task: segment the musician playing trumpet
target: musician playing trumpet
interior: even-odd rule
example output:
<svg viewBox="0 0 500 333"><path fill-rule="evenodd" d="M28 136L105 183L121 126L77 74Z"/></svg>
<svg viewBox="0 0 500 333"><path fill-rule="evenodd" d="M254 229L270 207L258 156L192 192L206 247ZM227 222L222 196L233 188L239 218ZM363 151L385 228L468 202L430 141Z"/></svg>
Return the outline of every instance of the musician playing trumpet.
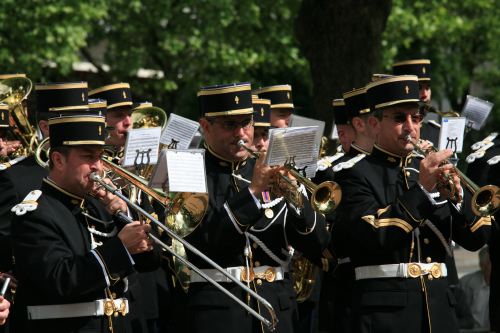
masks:
<svg viewBox="0 0 500 333"><path fill-rule="evenodd" d="M269 185L281 168L264 165L265 152L257 159L251 158L248 150L241 146L239 141L248 148L253 144L255 126L269 127L269 116L270 102L264 100L252 102L251 87L249 83L235 84L202 88L198 94L201 115L200 122L205 139L205 153L209 207L201 224L185 239L205 253L231 274L271 303L278 320L276 332L294 332L297 321L297 310L295 296L290 279L289 260L292 254L290 244L301 246L312 251L321 251L326 245L328 238L323 217L313 211L310 204L294 208L284 200L269 193ZM234 305L233 301L197 274L191 271L187 310L187 332L268 332L267 328L251 316L241 307ZM188 252L188 259L226 288L268 319L270 315L234 283L206 265Z"/></svg>
<svg viewBox="0 0 500 333"><path fill-rule="evenodd" d="M367 97L375 116L378 136L371 155L359 161L353 166L343 170L335 176L343 191L343 200L338 210L348 224L352 240L350 257L355 269L355 293L353 299L353 332L458 332L458 326L454 311L454 297L449 291L447 279L447 268L444 262L446 254L451 252L451 239L470 251L480 249L490 235L491 217L477 217L473 215L469 203L471 194L463 190L458 178L452 171L454 167L446 160L453 154L449 149L424 156L413 152L420 137L420 128L423 117L418 110L419 92L417 76L394 76L367 84ZM450 201L451 193L449 186L454 186L455 193L459 193L458 200ZM446 180L446 188L438 185Z"/></svg>

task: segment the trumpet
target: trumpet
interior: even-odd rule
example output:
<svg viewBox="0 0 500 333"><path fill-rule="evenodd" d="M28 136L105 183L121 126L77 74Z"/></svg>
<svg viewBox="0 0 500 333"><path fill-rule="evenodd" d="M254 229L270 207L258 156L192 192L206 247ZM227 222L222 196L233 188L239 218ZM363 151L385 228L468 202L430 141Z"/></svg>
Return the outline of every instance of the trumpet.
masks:
<svg viewBox="0 0 500 333"><path fill-rule="evenodd" d="M486 185L482 187L478 186L456 167L453 167L452 172L456 174L464 187L473 194L471 201L471 209L476 216L482 217L492 215L498 210L500 201L500 194L499 187L494 185ZM409 134L406 138L408 142L412 144L416 152L424 156L428 156L430 152L434 152L438 150L433 147L429 149L425 149L416 141L412 139ZM452 181L448 178L445 186L449 187L450 193L450 199L453 201L457 201L458 197L458 193ZM451 163L448 159L442 162L445 164Z"/></svg>
<svg viewBox="0 0 500 333"><path fill-rule="evenodd" d="M149 219L158 227L164 231L167 235L177 242L181 243L186 249L188 249L241 288L267 309L271 317L270 321L230 292L196 266L182 256L177 253L155 236L150 234L151 239L165 250L170 253L180 261L201 276L218 289L237 303L265 325L270 331L274 331L278 320L274 310L270 303L230 274L224 269L196 248L174 232L169 228L165 226L150 214L138 205L130 201L127 197L120 193L118 189L105 182L98 174L94 172L89 176L91 180L99 184L108 191L125 201L130 207ZM120 211L117 216L124 221L131 222L131 219Z"/></svg>
<svg viewBox="0 0 500 333"><path fill-rule="evenodd" d="M307 191L311 193L311 205L315 211L324 214L328 214L334 211L338 206L341 200L341 196L342 196L340 187L336 182L330 181L326 181L318 185L302 175L300 173L294 166L293 163L285 163L284 167L296 180L300 184L304 185ZM239 140L237 144L249 152L253 157L258 158L260 155L245 145L244 140ZM288 183L292 182L281 174L281 179L284 179ZM293 195L294 198L301 197L300 193L297 195Z"/></svg>

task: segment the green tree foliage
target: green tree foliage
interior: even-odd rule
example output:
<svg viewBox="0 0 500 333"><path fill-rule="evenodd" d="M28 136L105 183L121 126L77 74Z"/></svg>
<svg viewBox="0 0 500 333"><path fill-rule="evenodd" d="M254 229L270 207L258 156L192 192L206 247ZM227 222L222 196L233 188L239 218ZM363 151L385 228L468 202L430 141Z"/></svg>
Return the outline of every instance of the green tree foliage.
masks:
<svg viewBox="0 0 500 333"><path fill-rule="evenodd" d="M1 0L0 5L0 66L2 73L26 73L37 81L44 79L51 68L56 67L60 77L69 74L72 70L72 64L80 59L79 48L86 46L88 34L97 23L105 14L106 5L104 0L95 0L77 1L69 0L47 1L31 1Z"/></svg>
<svg viewBox="0 0 500 333"><path fill-rule="evenodd" d="M133 94L138 98L151 100L167 110L194 118L198 115L196 107L196 93L200 86L251 80L253 87L271 84L289 82L303 77L307 69L306 61L300 56L292 32L293 21L299 2L285 0L257 2L249 0L229 0L207 1L191 0L181 1L167 0L163 1L147 0L109 0L106 16L93 31L90 45L104 41L105 51L102 59L94 58L88 48L83 53L88 60L98 65L104 63L110 66L110 72L99 71L99 84L120 80L126 80L132 82ZM147 82L136 79L135 74L140 67L164 72L164 76Z"/></svg>
<svg viewBox="0 0 500 333"><path fill-rule="evenodd" d="M467 95L471 93L471 88L475 87L472 93L478 97L489 100L496 105L484 130L480 133L472 131L468 136L468 143L484 136L496 126L497 131L500 118L500 51L500 8L498 0L464 0L460 1L446 0L394 0L392 13L389 18L383 41L383 68L390 72L393 61L420 58L430 58L432 63L432 81L433 101L439 101L445 99L450 102L452 109L460 111Z"/></svg>

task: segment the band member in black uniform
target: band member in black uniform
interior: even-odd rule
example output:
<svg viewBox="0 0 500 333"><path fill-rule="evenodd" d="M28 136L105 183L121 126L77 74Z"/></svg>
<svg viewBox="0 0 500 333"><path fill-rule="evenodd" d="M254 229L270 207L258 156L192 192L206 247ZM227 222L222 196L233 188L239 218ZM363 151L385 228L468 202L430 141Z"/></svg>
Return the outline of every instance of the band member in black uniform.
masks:
<svg viewBox="0 0 500 333"><path fill-rule="evenodd" d="M295 309L294 296L288 271L288 260L290 256L290 243L300 251L321 252L328 240L324 219L313 211L309 203L297 209L283 200L271 196L268 191L270 181L282 168L272 168L263 164L265 152L257 161L249 157L249 152L237 144L241 139L250 148L253 140L253 109L250 83L201 88L198 95L201 114L200 123L205 137L207 182L209 197L209 207L205 217L196 230L185 239L213 259L235 277L241 280L270 302L279 320L276 332L293 332ZM267 330L262 324L217 289L192 272L188 296L188 332L263 332ZM266 317L270 318L266 310L247 297L246 292L227 280L188 251L188 258L225 287Z"/></svg>
<svg viewBox="0 0 500 333"><path fill-rule="evenodd" d="M463 191L458 178L447 160L452 154L451 150L440 151L423 158L412 153L417 143L422 116L419 112L418 80L416 76L396 76L367 84L368 100L378 121L377 140L371 154L335 176L342 189L343 197L339 209L342 219L348 222L353 244L349 255L355 268L355 292L353 298L353 332L459 332L453 306L453 297L448 287L446 266L443 262L451 239L469 250L478 250L489 236L491 221L490 217L478 218L471 214L470 193ZM443 184L446 178L459 194L458 202L448 201L451 191Z"/></svg>
<svg viewBox="0 0 500 333"><path fill-rule="evenodd" d="M479 186L490 185L500 186L500 135L497 133L491 133L488 137L473 145L475 151L467 157L466 161L470 163L467 170L467 176L475 183ZM500 288L499 284L500 278L500 230L498 224L500 220L500 210L495 213L495 222L492 227L492 233L489 245L489 249L491 264L490 293L490 303L489 307L491 332L500 332Z"/></svg>
<svg viewBox="0 0 500 333"><path fill-rule="evenodd" d="M13 224L12 233L14 255L16 259L15 270L20 283L16 297L16 306L26 309L17 313L24 319L16 322L16 332L129 332L127 325L128 302L123 296L126 289L126 276L136 269L154 268L158 264L148 237L149 225L136 222L126 224L114 235L96 234L107 238L100 243L96 243L95 232L90 226L97 217L89 214L87 194L92 192L107 204L106 209L110 212L127 210L125 203L116 197L97 188L88 176L93 172L101 172L102 166L100 158L106 134L104 116L81 115L49 118L50 146L50 170L39 191L32 191L14 210L18 216ZM102 204L100 210L104 216L106 212Z"/></svg>
<svg viewBox="0 0 500 333"><path fill-rule="evenodd" d="M354 282L354 268L350 261L349 255L351 243L348 223L341 221L336 211L326 217L331 227L331 239L330 250L335 261L330 266L327 280L329 285L325 287L329 290L333 313L327 317L331 324L328 331L335 332L351 332L351 301ZM317 173L315 180L317 183L335 180L335 174L345 168L349 168L370 154L376 139L376 120L373 116L368 102L366 88L362 87L343 94L345 106L344 111L347 115L347 122L352 128L355 134L355 138L350 147L349 151L326 170Z"/></svg>
<svg viewBox="0 0 500 333"><path fill-rule="evenodd" d="M0 257L1 261L0 271L8 271L12 269L12 258L10 240L10 231L13 214L10 209L18 203L32 190L40 187L42 180L47 174L47 170L38 164L33 154L29 156L25 156L13 165L6 166L5 170L0 171L0 229L2 249ZM35 84L36 110L36 116L38 123L38 127L44 138L48 135L48 125L47 121L50 116L61 114L61 112L52 112L48 109L64 106L71 108L81 106L88 108L87 89L87 82L70 82L66 83L55 83Z"/></svg>
<svg viewBox="0 0 500 333"><path fill-rule="evenodd" d="M130 277L129 293L130 301L133 306L130 316L132 320L135 332L142 332L157 333L166 331L166 326L170 325L173 319L173 299L168 286L169 278L164 269L168 265L164 263L156 271L140 273ZM133 124L131 116L135 106L132 97L131 89L129 83L115 83L89 91L89 97L103 99L107 101L106 125L110 128L106 144L112 146L112 151L105 151L114 158L114 162L120 164L127 136L127 132L132 129ZM141 207L149 212L153 211L148 198L145 194L141 192ZM156 234L156 227L151 231Z"/></svg>
<svg viewBox="0 0 500 333"><path fill-rule="evenodd" d="M294 110L294 106L292 96L292 87L289 85L275 85L257 89L253 92L260 98L263 99L267 99L271 101L271 119L270 117L271 126L279 128L288 127L292 115Z"/></svg>

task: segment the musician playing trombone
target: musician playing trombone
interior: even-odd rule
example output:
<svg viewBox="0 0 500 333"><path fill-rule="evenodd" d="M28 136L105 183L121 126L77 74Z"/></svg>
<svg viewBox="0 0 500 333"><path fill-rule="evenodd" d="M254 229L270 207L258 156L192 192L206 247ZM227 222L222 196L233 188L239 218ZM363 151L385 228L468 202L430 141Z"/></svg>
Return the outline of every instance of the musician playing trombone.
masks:
<svg viewBox="0 0 500 333"><path fill-rule="evenodd" d="M247 147L251 147L254 136L254 111L249 83L234 84L201 88L198 95L201 114L200 123L204 133L206 169L209 198L209 208L202 222L186 239L220 265L229 273L262 296L271 304L278 320L276 332L293 332L297 318L295 298L290 279L288 262L292 253L286 238L302 239L302 246L320 252L328 240L324 219L313 211L309 204L296 209L269 193L269 184L280 170L263 164L264 151L258 160L250 158L250 153L238 144L242 140ZM268 332L267 328L216 288L195 273L191 272L187 309L187 324L189 332ZM217 271L210 268L188 252L188 257L207 274L266 318L272 318L267 311L243 290ZM263 101L263 106L269 111L269 102ZM260 114L261 109L256 107Z"/></svg>
<svg viewBox="0 0 500 333"><path fill-rule="evenodd" d="M370 155L338 173L335 178L342 186L343 198L338 211L348 223L352 241L350 257L355 270L355 291L353 299L353 332L459 332L453 306L455 297L448 291L447 268L443 262L453 240L468 250L476 250L482 247L489 236L491 221L489 216L478 217L472 214L470 202L471 194L464 190L453 166L447 160L452 154L451 149L425 155L412 152L419 146L420 128L423 117L418 109L419 93L417 76L395 76L382 79L367 85L367 97L377 122L377 140Z"/></svg>
<svg viewBox="0 0 500 333"><path fill-rule="evenodd" d="M126 204L111 194L99 190L88 176L93 172L100 172L102 167L100 158L106 134L104 117L83 114L75 116L63 116L49 119L50 145L50 170L40 189L30 192L24 200L12 209L18 217L13 224L13 250L16 261L16 272L20 285L16 295L15 332L132 332L127 316L129 309L128 301L124 296L127 286L127 277L137 269L155 269L158 264L158 256L152 251L152 244L148 236L150 226L136 222L124 225L110 224L106 230L98 230L94 226L98 220L109 221L104 205L87 195L90 191L103 198L110 213L119 210L126 213Z"/></svg>

